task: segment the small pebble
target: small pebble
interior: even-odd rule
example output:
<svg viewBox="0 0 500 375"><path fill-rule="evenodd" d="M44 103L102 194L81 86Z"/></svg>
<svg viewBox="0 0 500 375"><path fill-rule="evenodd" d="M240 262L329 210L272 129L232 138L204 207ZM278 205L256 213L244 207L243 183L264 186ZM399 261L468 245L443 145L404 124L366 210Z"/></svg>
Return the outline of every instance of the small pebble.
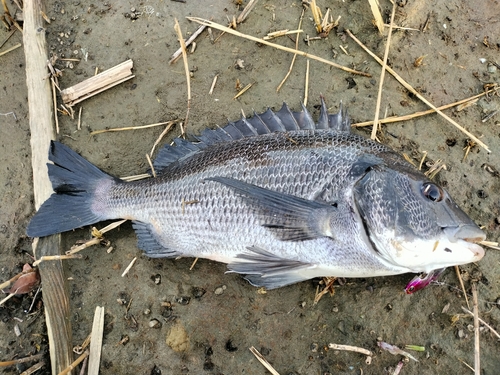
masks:
<svg viewBox="0 0 500 375"><path fill-rule="evenodd" d="M495 65L491 64L489 64L487 69L489 73L496 73L497 69L497 67Z"/></svg>
<svg viewBox="0 0 500 375"><path fill-rule="evenodd" d="M148 325L150 328L154 328L156 329L161 328L161 322L159 320L155 319L151 319L148 324Z"/></svg>
<svg viewBox="0 0 500 375"><path fill-rule="evenodd" d="M21 332L18 324L15 324L14 329L15 334L17 337L21 336Z"/></svg>
<svg viewBox="0 0 500 375"><path fill-rule="evenodd" d="M227 287L225 285L221 285L223 286L216 288L214 292L216 295L220 295L223 294L224 290L226 290Z"/></svg>

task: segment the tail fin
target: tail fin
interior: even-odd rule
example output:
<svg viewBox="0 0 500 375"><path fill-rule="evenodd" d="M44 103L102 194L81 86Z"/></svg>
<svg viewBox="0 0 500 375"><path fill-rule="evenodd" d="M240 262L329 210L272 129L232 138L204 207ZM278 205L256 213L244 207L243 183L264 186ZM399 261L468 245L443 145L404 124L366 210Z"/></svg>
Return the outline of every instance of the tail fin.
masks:
<svg viewBox="0 0 500 375"><path fill-rule="evenodd" d="M100 191L107 190L111 185L120 180L103 172L68 147L58 142L51 141L48 158L54 164L47 164L49 177L51 181L54 192L42 205L30 222L27 229L28 237L41 237L74 229L108 219L105 215L105 208L102 201L95 195L96 189Z"/></svg>

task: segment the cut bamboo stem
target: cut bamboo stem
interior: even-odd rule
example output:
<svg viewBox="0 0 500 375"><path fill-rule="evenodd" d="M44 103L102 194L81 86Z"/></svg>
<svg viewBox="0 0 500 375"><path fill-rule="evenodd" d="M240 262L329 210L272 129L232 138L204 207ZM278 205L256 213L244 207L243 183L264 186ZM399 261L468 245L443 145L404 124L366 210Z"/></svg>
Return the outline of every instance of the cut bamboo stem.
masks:
<svg viewBox="0 0 500 375"><path fill-rule="evenodd" d="M72 106L80 102L106 90L132 78L136 76L132 74L133 62L130 59L88 79L66 89L62 90L61 95L63 102L68 105Z"/></svg>
<svg viewBox="0 0 500 375"><path fill-rule="evenodd" d="M30 129L35 208L37 209L52 194L52 187L47 173L48 149L50 142L54 137L54 132L50 80L46 78L48 73L47 66L48 57L44 25L42 14L43 9L41 0L25 0L24 5L24 25L23 40L25 55ZM64 274L61 261L55 262L45 262L40 265L39 270L43 287L45 313L49 344L52 374L57 374L68 366L72 361L72 340L70 312L67 283L67 279ZM43 256L60 255L60 234L37 239L33 243L35 258L38 259Z"/></svg>

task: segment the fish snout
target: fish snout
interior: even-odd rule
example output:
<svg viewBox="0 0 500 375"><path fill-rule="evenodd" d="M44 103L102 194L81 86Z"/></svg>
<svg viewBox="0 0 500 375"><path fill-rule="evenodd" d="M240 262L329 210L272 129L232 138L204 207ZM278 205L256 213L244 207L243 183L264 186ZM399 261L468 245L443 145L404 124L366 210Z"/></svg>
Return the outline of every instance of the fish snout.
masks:
<svg viewBox="0 0 500 375"><path fill-rule="evenodd" d="M458 240L463 240L468 242L475 243L485 240L486 236L484 232L475 224L465 224L467 225L453 226L443 228L443 230L451 242L455 242Z"/></svg>

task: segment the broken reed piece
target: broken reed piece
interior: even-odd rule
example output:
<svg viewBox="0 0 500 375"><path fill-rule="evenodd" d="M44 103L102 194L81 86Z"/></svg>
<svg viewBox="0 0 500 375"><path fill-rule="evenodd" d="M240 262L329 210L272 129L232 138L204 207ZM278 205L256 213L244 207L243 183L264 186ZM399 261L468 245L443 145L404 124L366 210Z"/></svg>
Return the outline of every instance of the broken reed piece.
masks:
<svg viewBox="0 0 500 375"><path fill-rule="evenodd" d="M133 60L128 60L86 80L61 91L61 96L64 104L71 106L119 84L136 76L132 74Z"/></svg>
<svg viewBox="0 0 500 375"><path fill-rule="evenodd" d="M91 336L89 362L88 375L98 375L99 373L101 353L102 347L103 337L104 323L105 311L104 307L96 306Z"/></svg>

